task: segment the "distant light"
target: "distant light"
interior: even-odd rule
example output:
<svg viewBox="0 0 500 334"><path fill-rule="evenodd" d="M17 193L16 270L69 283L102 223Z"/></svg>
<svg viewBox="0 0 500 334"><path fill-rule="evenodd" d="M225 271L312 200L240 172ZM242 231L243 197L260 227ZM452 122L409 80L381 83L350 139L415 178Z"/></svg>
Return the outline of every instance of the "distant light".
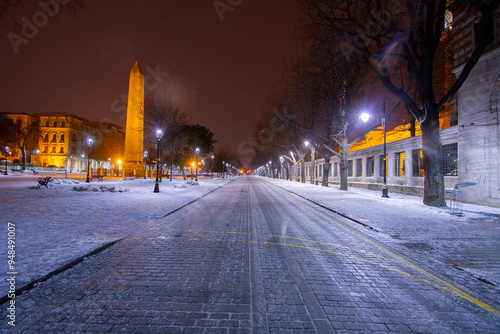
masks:
<svg viewBox="0 0 500 334"><path fill-rule="evenodd" d="M305 143L305 146L309 146L309 141L305 141L304 145Z"/></svg>
<svg viewBox="0 0 500 334"><path fill-rule="evenodd" d="M162 138L163 132L163 131L159 129L157 130L156 131L156 135L157 139L158 139Z"/></svg>
<svg viewBox="0 0 500 334"><path fill-rule="evenodd" d="M118 158L117 162L120 166L121 163L121 160L119 159Z"/></svg>
<svg viewBox="0 0 500 334"><path fill-rule="evenodd" d="M366 123L369 120L370 116L368 113L364 112L365 113L362 113L360 117L359 117L362 121Z"/></svg>

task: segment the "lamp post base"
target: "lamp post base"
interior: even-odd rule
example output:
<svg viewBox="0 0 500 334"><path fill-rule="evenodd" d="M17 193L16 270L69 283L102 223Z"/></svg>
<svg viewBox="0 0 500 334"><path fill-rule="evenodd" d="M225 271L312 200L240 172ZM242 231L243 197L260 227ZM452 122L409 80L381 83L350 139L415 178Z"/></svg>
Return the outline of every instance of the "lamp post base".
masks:
<svg viewBox="0 0 500 334"><path fill-rule="evenodd" d="M388 193L388 189L386 185L384 185L382 191L382 195L381 197L385 198L389 198Z"/></svg>
<svg viewBox="0 0 500 334"><path fill-rule="evenodd" d="M159 185L157 181L155 184L154 193L159 193Z"/></svg>

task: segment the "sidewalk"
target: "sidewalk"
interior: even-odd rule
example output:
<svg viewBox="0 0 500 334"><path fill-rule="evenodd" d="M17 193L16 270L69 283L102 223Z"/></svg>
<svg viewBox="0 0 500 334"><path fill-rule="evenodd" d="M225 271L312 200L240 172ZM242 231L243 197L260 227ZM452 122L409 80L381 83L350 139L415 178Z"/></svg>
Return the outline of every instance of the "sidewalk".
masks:
<svg viewBox="0 0 500 334"><path fill-rule="evenodd" d="M7 265L8 243L8 223L12 224L15 231L15 255L17 275L16 288L20 288L43 277L53 271L109 243L126 237L131 234L141 234L156 228L158 219L167 213L231 181L231 179L217 179L200 181L199 185L193 186L182 180L164 181L160 184L160 193L153 193L155 179L124 180L116 178L102 182L85 183L85 175L79 175L75 178L68 176L60 175L46 187L36 188L38 176L29 175L0 176L0 201L2 208L0 219L0 254L2 258L0 268L4 274L9 272ZM7 295L9 283L4 278L0 282L0 297Z"/></svg>
<svg viewBox="0 0 500 334"><path fill-rule="evenodd" d="M267 179L282 188L314 201L356 220L373 228L375 231L353 222L353 226L380 242L428 267L433 273L447 277L473 292L487 298L493 303L500 304L500 209L464 203L464 217L449 214L449 209L425 206L420 197L397 194L389 194L390 198L382 198L380 192L355 188L351 188L347 191L340 191L337 186L325 187L283 180Z"/></svg>

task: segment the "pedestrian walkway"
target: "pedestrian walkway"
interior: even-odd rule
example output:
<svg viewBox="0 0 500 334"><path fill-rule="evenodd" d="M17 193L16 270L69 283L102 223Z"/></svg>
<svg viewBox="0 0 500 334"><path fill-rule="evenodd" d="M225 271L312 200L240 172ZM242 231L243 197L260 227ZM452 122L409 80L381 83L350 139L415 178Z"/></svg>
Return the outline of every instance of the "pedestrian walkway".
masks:
<svg viewBox="0 0 500 334"><path fill-rule="evenodd" d="M9 327L6 308L0 312L0 329L15 333L65 333L72 332L119 333L273 333L398 332L409 333L466 332L491 333L500 330L500 315L494 286L478 279L465 270L440 259L445 255L453 259L454 253L443 248L453 241L435 235L457 225L489 224L491 238L484 234L480 244L494 248L492 239L498 233L496 216L468 212L476 221L456 221L443 209L419 206L417 199L397 196L382 200L374 194L354 191L347 192L277 180L244 177L230 183L167 216L155 214L157 218L137 227L134 232L103 252L58 275L16 298L16 327ZM339 216L285 190L285 188L345 215ZM466 232L479 236L476 228L468 226ZM469 247L474 248L479 243L471 241Z"/></svg>
<svg viewBox="0 0 500 334"><path fill-rule="evenodd" d="M389 193L390 198L382 198L380 192L350 187L348 191L340 191L337 186L324 187L276 179L269 182L326 206L373 228L376 232L358 225L363 230L374 238L417 260L431 269L452 279L462 285L480 293L494 303L500 303L500 209L470 204L463 204L464 216L460 217L450 214L449 208L437 208L424 205L420 197Z"/></svg>

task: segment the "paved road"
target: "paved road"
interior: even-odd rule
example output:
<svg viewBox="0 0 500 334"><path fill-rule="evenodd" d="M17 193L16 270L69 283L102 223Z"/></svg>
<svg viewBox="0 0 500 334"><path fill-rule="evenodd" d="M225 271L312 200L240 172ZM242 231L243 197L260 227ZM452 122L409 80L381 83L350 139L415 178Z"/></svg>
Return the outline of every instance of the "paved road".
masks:
<svg viewBox="0 0 500 334"><path fill-rule="evenodd" d="M145 230L138 226L136 235L125 239L102 253L59 275L17 298L16 326L10 332L28 333L55 332L214 333L282 333L386 332L446 333L455 332L500 332L500 316L472 296L466 294L449 282L432 275L416 264L395 253L352 227L349 222L280 189L259 178L240 178L194 203L159 220L157 226ZM0 328L9 328L4 311Z"/></svg>

